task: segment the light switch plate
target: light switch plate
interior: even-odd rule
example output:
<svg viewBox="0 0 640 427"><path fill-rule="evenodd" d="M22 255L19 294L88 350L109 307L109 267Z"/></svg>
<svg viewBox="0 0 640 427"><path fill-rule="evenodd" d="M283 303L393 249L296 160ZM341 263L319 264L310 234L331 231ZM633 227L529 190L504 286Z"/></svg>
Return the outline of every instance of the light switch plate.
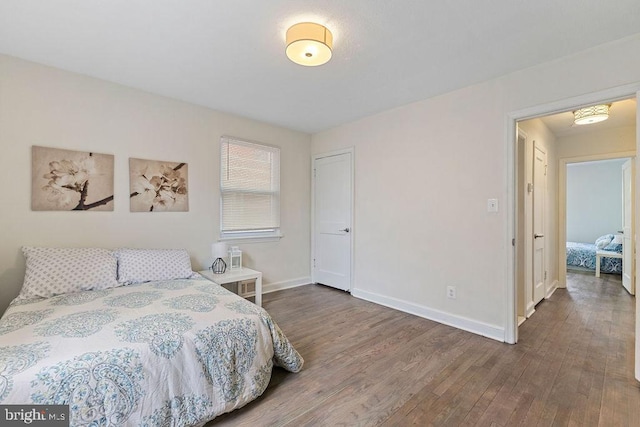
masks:
<svg viewBox="0 0 640 427"><path fill-rule="evenodd" d="M488 199L487 204L487 211L490 212L494 213L498 212L498 199Z"/></svg>

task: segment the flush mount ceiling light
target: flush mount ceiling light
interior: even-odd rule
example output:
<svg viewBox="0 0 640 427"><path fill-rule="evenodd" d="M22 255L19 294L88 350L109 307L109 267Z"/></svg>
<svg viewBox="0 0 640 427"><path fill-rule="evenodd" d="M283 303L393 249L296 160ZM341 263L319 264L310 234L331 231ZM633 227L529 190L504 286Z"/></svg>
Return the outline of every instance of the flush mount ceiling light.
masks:
<svg viewBox="0 0 640 427"><path fill-rule="evenodd" d="M288 29L286 35L286 55L292 61L298 64L306 66L316 66L324 64L330 60L332 56L332 46L333 38L332 34L326 27L315 23L306 22L296 24Z"/></svg>
<svg viewBox="0 0 640 427"><path fill-rule="evenodd" d="M596 123L602 121L607 120L609 116L609 109L612 104L601 104L593 106L582 108L573 112L574 114L574 122L576 125L580 125Z"/></svg>

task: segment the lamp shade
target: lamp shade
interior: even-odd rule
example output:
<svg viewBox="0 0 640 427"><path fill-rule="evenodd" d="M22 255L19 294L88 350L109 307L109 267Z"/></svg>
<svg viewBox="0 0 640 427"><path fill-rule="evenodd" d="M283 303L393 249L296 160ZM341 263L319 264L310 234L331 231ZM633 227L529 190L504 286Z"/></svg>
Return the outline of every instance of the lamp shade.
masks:
<svg viewBox="0 0 640 427"><path fill-rule="evenodd" d="M212 244L211 247L212 256L214 259L221 258L225 258L227 255L227 243L223 242L219 242Z"/></svg>
<svg viewBox="0 0 640 427"><path fill-rule="evenodd" d="M315 23L305 22L294 25L287 30L286 37L286 55L292 61L298 64L306 66L316 66L324 64L330 60L332 56L332 49L333 37L331 32L326 27Z"/></svg>
<svg viewBox="0 0 640 427"><path fill-rule="evenodd" d="M609 112L610 104L602 104L589 107L582 108L573 112L574 114L574 122L576 125L580 125L596 123L602 121L607 120L609 116Z"/></svg>

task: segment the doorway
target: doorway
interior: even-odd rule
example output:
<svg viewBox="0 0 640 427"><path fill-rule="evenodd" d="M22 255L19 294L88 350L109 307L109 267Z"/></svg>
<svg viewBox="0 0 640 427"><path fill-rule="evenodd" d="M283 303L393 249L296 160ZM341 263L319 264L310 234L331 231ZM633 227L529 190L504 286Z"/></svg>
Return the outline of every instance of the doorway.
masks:
<svg viewBox="0 0 640 427"><path fill-rule="evenodd" d="M576 246L572 251L580 253L580 245L594 243L601 235L618 234L624 241L626 260L618 261L609 260L612 267L610 271L620 273L620 263L627 274L627 284L630 294L635 293L631 286L635 281L633 254L635 250L635 243L631 237L633 232L632 215L632 202L635 191L633 179L636 151L615 152L559 159L559 239L558 243L559 263L559 287L566 288L567 278L567 245ZM596 185L586 191L580 188L580 177L585 173L597 181ZM604 214L594 215L592 211L602 211L607 209ZM570 210L568 199L572 201L574 213ZM569 178L569 168L573 168L573 178ZM580 210L590 211L582 216ZM583 262L576 263L571 260L572 264L583 264ZM632 134L629 138L636 139ZM624 270L621 277L625 277ZM624 210L626 204L628 211Z"/></svg>
<svg viewBox="0 0 640 427"><path fill-rule="evenodd" d="M518 314L522 313L522 303L521 298L523 291L520 287L522 274L528 274L526 265L532 258L528 256L526 262L523 258L527 251L523 247L522 239L523 235L518 233L525 228L520 217L522 199L519 195L518 179L522 173L518 167L520 157L517 150L522 141L517 131L519 122L561 113L572 115L572 111L579 108L604 102L613 102L632 98L635 105L640 94L638 85L630 85L610 89L602 92L586 95L547 105L535 107L515 112L509 115L510 120L507 121L507 131L515 138L507 145L508 157L514 160L507 174L510 178L509 199L513 210L509 212L509 227L514 233L509 237L517 237L511 242L514 247L513 258L509 263L508 272L511 281L507 289L507 301L505 335L505 343L517 343ZM558 185L559 175L563 173L556 156L555 164L550 158L550 172L556 174L555 181L549 183L550 198L555 200L556 206L550 206L552 224L550 237L555 241L547 244L551 254L549 265L551 271L546 296L550 295L556 287L564 287L566 283L566 270L562 269L566 252L563 235L566 231L558 216L558 204L563 202L562 186ZM635 155L635 150L640 144L637 132L634 127L634 140L631 155ZM638 223L638 214L636 211L633 215L633 222ZM637 114L637 107L634 113L634 121ZM615 146L617 141L608 141ZM622 156L630 156L626 151ZM633 264L638 263L634 256ZM638 194L638 187L633 191ZM625 151L616 146L620 152Z"/></svg>

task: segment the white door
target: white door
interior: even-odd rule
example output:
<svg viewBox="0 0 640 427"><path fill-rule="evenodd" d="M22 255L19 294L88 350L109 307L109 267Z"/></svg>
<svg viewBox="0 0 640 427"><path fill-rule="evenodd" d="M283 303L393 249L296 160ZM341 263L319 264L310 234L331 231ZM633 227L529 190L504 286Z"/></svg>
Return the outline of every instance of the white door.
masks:
<svg viewBox="0 0 640 427"><path fill-rule="evenodd" d="M534 140L533 192L533 283L534 287L533 292L533 301L535 305L545 297L546 289L545 284L546 280L545 255L545 240L544 233L545 221L544 214L545 210L546 188L546 153Z"/></svg>
<svg viewBox="0 0 640 427"><path fill-rule="evenodd" d="M628 159L622 166L623 212L623 260L622 265L623 269L622 276L622 284L631 295L635 295L634 256L635 251L633 234L634 232L633 222L634 212L634 196L633 192L634 172L633 163L636 159Z"/></svg>
<svg viewBox="0 0 640 427"><path fill-rule="evenodd" d="M352 152L345 152L339 154L314 157L314 246L312 264L313 281L347 291L351 290L352 206Z"/></svg>

